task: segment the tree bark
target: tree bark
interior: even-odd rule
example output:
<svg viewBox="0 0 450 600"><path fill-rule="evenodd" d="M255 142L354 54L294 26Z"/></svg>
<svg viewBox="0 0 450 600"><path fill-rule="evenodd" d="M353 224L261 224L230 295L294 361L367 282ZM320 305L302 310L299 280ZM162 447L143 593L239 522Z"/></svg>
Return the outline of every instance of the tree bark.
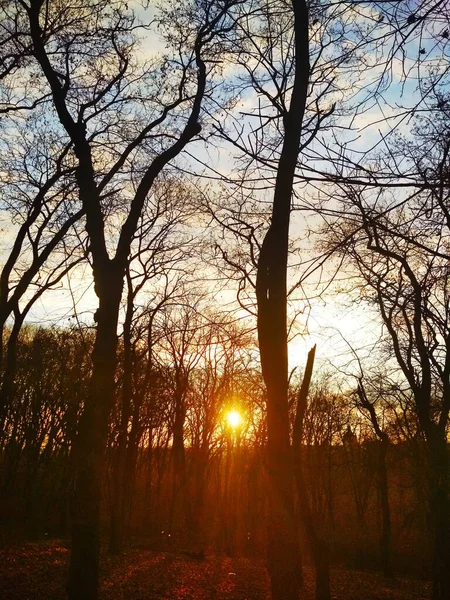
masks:
<svg viewBox="0 0 450 600"><path fill-rule="evenodd" d="M307 405L307 400L314 363L316 346L309 351L305 372L299 394L293 436L295 473L300 509L300 515L305 533L313 556L316 577L315 594L316 600L330 600L331 596L330 585L329 547L327 542L319 537L317 524L307 496L302 464L301 450L303 435L303 423Z"/></svg>
<svg viewBox="0 0 450 600"><path fill-rule="evenodd" d="M377 458L377 474L382 513L382 532L380 538L380 553L384 577L393 577L393 572L391 556L391 519L389 497L389 490L386 459L389 446L389 436L380 427L374 405L368 398L362 379L358 383L357 392L361 408L367 410L375 432L380 441Z"/></svg>
<svg viewBox="0 0 450 600"><path fill-rule="evenodd" d="M205 22L199 26L192 48L193 60L197 74L195 90L187 92L191 103L190 113L173 143L156 155L142 175L132 198L116 244L114 257L110 258L112 240L108 238L102 195L108 182L114 179L132 151L142 144L154 124L149 123L123 151L122 155L109 172L104 175L100 182L92 154L92 144L84 110L88 106L95 107L103 94L95 96L74 115L76 107L68 101L68 93L71 83L69 76L63 80L47 47L49 37L45 29L48 19L41 18L46 5L40 0L22 4L27 14L33 54L49 86L54 110L62 126L71 140L77 161L76 176L80 199L86 216L86 229L89 239L95 288L98 300L96 339L92 356L92 371L89 391L85 403L74 448L74 461L75 471L73 496L71 504L72 526L72 551L69 572L68 592L70 600L98 600L98 580L101 489L110 412L114 399L114 383L116 363L118 317L126 267L130 256L130 250L147 197L155 181L167 164L177 157L201 130L199 120L209 72L203 59L203 53L217 35L224 30L223 20L231 6L226 1L212 17L210 11L205 11ZM167 103L156 122L163 123L172 108ZM103 6L93 5L92 18L103 18ZM118 79L110 78L110 85L114 85L125 75L127 61L117 74ZM119 50L113 34L112 43L122 62L127 49ZM179 89L183 100L185 82L183 76ZM72 56L67 47L67 64L71 63ZM132 34L133 26L127 33Z"/></svg>
<svg viewBox="0 0 450 600"><path fill-rule="evenodd" d="M101 494L105 460L105 442L108 432L108 418L114 399L114 384L116 364L118 314L123 284L123 276L120 272L104 280L100 291L97 287L99 298L99 308L97 312L97 333L92 358L92 372L90 390L79 425L79 432L74 448L76 469L71 506L72 530L72 548L67 589L70 600L97 600L100 539L100 516Z"/></svg>
<svg viewBox="0 0 450 600"><path fill-rule="evenodd" d="M15 314L15 320L8 339L6 350L6 357L4 358L3 373L3 378L0 389L0 431L3 432L9 406L12 401L14 394L14 382L16 377L17 359L17 347L19 336L23 323L25 317L25 313L20 314L17 310ZM2 337L3 335L3 327L2 329ZM0 341L0 344L4 342Z"/></svg>
<svg viewBox="0 0 450 600"><path fill-rule="evenodd" d="M289 432L288 397L287 301L287 270L290 214L294 175L298 157L309 79L308 9L304 0L294 0L292 5L295 23L295 73L290 106L283 116L284 136L275 185L271 224L263 242L258 263L256 287L258 314L258 335L262 372L267 391L267 420L269 493L268 562L273 600L297 600L300 587L301 575L293 492L293 458Z"/></svg>
<svg viewBox="0 0 450 600"><path fill-rule="evenodd" d="M434 539L433 574L433 583L432 600L448 600L450 596L450 513L449 490L449 467L448 446L445 433L440 427L433 425L427 433L427 438L429 454L430 474L431 515L432 519Z"/></svg>
<svg viewBox="0 0 450 600"><path fill-rule="evenodd" d="M382 533L380 539L380 550L382 562L383 573L385 577L393 577L393 572L391 556L391 521L389 497L389 491L387 471L386 460L386 456L389 445L389 438L385 433L380 442L378 458L378 481L382 513Z"/></svg>
<svg viewBox="0 0 450 600"><path fill-rule="evenodd" d="M131 412L131 407L133 392L133 362L131 332L134 299L130 283L129 271L127 270L128 289L127 308L123 329L123 351L124 349L121 416L115 458L113 466L113 492L111 522L110 553L117 554L122 551L125 539L125 529L127 498L126 482L127 478L126 466L127 458L127 450L129 441L128 428Z"/></svg>
<svg viewBox="0 0 450 600"><path fill-rule="evenodd" d="M174 476L178 485L183 485L185 478L185 470L186 464L184 441L184 429L186 417L186 410L184 404L184 391L179 391L177 383L177 390L175 394L175 413L173 427L173 439L172 450L173 454Z"/></svg>

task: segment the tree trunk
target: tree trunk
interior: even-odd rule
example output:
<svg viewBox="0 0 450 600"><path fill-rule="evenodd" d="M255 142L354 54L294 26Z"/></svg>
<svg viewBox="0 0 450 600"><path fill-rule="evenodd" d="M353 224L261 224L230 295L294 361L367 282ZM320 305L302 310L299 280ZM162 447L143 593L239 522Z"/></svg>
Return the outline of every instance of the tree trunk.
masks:
<svg viewBox="0 0 450 600"><path fill-rule="evenodd" d="M127 475L126 470L127 450L129 438L128 433L128 427L131 415L131 405L133 392L132 377L133 361L131 335L131 329L133 310L133 295L129 286L128 295L127 310L123 330L123 339L124 351L122 396L121 417L117 445L117 449L113 466L113 496L111 522L110 553L117 554L122 551L125 539L125 526L127 501L125 488Z"/></svg>
<svg viewBox="0 0 450 600"><path fill-rule="evenodd" d="M108 432L109 416L114 399L114 379L116 367L117 335L118 314L123 283L121 273L114 278L111 272L107 284L103 286L97 313L97 330L95 344L92 356L92 372L90 389L80 421L78 437L75 443L74 454L75 473L71 506L72 530L72 548L69 571L68 594L70 600L98 600L98 579L100 536L100 514L101 494L105 460L105 449Z"/></svg>
<svg viewBox="0 0 450 600"><path fill-rule="evenodd" d="M177 389L175 393L175 413L172 434L172 474L173 478L172 485L172 496L169 523L169 528L172 535L172 529L181 525L181 519L185 517L186 511L186 462L184 442L184 428L186 415L186 411L184 405L184 392L179 392L179 385L177 381Z"/></svg>
<svg viewBox="0 0 450 600"><path fill-rule="evenodd" d="M25 472L24 500L25 506L25 516L26 534L28 539L36 539L38 536L38 501L39 495L37 492L40 447L34 444L30 444L25 453L26 457Z"/></svg>
<svg viewBox="0 0 450 600"><path fill-rule="evenodd" d="M449 490L449 469L448 448L445 431L435 426L428 433L427 437L430 465L431 514L433 526L434 542L433 571L433 585L432 600L448 600L450 596L450 513Z"/></svg>
<svg viewBox="0 0 450 600"><path fill-rule="evenodd" d="M380 442L378 461L378 469L379 487L382 515L382 532L380 540L380 549L384 577L393 577L393 573L391 557L391 522L389 498L389 492L387 472L386 461L386 456L389 444L389 440L387 434Z"/></svg>
<svg viewBox="0 0 450 600"><path fill-rule="evenodd" d="M3 374L3 378L0 390L0 432L3 432L8 412L8 409L13 400L14 394L14 384L16 376L17 364L17 347L19 335L21 330L26 313L21 314L16 310L14 324L11 330L6 347L6 357L4 357ZM0 342L3 346L3 339L4 335L2 326L2 333Z"/></svg>
<svg viewBox="0 0 450 600"><path fill-rule="evenodd" d="M138 461L139 445L142 435L142 430L139 421L141 401L135 395L132 419L132 425L127 444L125 459L125 464L123 480L123 515L124 531L128 531L130 527L133 504L134 490L137 468Z"/></svg>
<svg viewBox="0 0 450 600"><path fill-rule="evenodd" d="M179 486L184 482L185 472L185 459L184 436L184 429L186 414L184 405L183 394L177 393L175 401L175 415L173 427L173 446L172 444L174 472L175 480Z"/></svg>
<svg viewBox="0 0 450 600"><path fill-rule="evenodd" d="M269 454L276 454L269 459L269 479L270 483L269 492L269 517L268 564L271 583L272 596L273 600L298 600L301 580L301 570L297 535L298 535L294 511L292 481L292 462L290 449L280 450L280 437L272 442L272 448L269 444Z"/></svg>
<svg viewBox="0 0 450 600"><path fill-rule="evenodd" d="M144 519L144 528L148 535L152 531L154 524L152 520L152 514L154 511L154 494L152 489L153 485L154 458L153 443L153 430L151 426L148 427L148 444L144 455L146 467L145 476L144 501L145 510Z"/></svg>
<svg viewBox="0 0 450 600"><path fill-rule="evenodd" d="M377 469L378 489L380 496L382 515L382 532L380 538L380 553L384 577L393 577L393 573L391 557L391 520L389 498L389 492L386 459L389 446L389 436L380 427L374 405L368 398L363 382L361 378L358 384L357 391L361 408L365 409L369 414L374 430L380 441L377 456ZM363 511L358 511L358 514L363 522Z"/></svg>
<svg viewBox="0 0 450 600"><path fill-rule="evenodd" d="M331 600L330 580L329 547L327 542L319 537L317 524L308 500L303 472L301 452L303 436L303 425L307 404L307 400L314 364L316 345L309 352L305 372L299 394L293 433L293 438L295 469L295 476L298 494L301 520L313 557L316 577L315 594L316 600Z"/></svg>
<svg viewBox="0 0 450 600"><path fill-rule="evenodd" d="M284 137L278 167L274 195L271 224L263 242L258 263L256 287L258 314L258 337L262 370L267 392L268 473L269 477L268 563L273 600L297 600L300 588L301 574L296 522L294 511L293 478L293 458L289 434L288 389L287 312L287 270L290 214L294 175L296 167L308 88L309 75L308 9L304 0L294 0L292 5L295 25L295 73L289 110L283 114Z"/></svg>
<svg viewBox="0 0 450 600"><path fill-rule="evenodd" d="M293 461L289 430L288 405L286 308L286 272L288 227L289 217L285 216L283 226L280 230L281 236L274 226L274 220L263 244L258 269L257 291L258 295L258 335L263 375L267 390L268 475L269 485L268 563L273 600L297 600L300 584L300 568L296 521L294 511L293 482Z"/></svg>
<svg viewBox="0 0 450 600"><path fill-rule="evenodd" d="M125 518L126 504L124 482L126 474L125 467L127 444L126 436L119 434L118 447L114 456L113 475L113 494L111 514L111 523L110 542L109 549L112 554L119 554L123 549L125 538Z"/></svg>

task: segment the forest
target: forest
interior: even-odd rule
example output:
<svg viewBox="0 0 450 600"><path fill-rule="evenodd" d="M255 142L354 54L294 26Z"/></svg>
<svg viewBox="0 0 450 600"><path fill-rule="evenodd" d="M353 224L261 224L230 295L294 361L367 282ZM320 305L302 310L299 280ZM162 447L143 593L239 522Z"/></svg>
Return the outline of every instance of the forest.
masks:
<svg viewBox="0 0 450 600"><path fill-rule="evenodd" d="M7 600L313 600L450 600L450 11L445 0L0 0L0 595Z"/></svg>

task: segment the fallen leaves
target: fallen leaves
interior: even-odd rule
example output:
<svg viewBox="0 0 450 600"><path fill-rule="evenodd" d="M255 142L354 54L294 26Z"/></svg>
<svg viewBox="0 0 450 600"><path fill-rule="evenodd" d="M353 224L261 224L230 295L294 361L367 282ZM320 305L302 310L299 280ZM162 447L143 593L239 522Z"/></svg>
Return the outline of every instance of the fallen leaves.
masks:
<svg viewBox="0 0 450 600"><path fill-rule="evenodd" d="M187 556L133 548L117 558L106 554L102 557L101 590L101 600L270 600L269 581L263 561L240 557L208 556L203 560L188 559ZM59 542L46 541L32 543L0 549L0 596L2 600L66 600L65 584L69 554L68 548ZM332 600L428 600L432 592L429 582L403 578L390 581L375 573L356 571L339 568L332 571ZM305 567L303 600L314 600L314 579L312 570Z"/></svg>

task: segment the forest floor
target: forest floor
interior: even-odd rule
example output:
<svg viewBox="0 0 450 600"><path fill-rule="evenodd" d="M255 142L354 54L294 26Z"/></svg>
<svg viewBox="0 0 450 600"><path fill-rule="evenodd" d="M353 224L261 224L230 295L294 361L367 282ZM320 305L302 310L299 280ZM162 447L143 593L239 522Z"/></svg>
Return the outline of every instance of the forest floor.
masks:
<svg viewBox="0 0 450 600"><path fill-rule="evenodd" d="M118 557L104 556L102 561L101 600L270 600L268 576L262 561L245 558L230 558L222 556L209 556L202 560L189 559L184 555L151 551L143 549L133 549ZM65 600L64 587L69 555L66 543L55 541L45 541L0 548L0 600ZM332 600L428 600L430 596L430 583L420 580L401 578L390 581L375 573L338 568L332 570ZM313 571L305 567L304 571L305 587L303 600L313 600Z"/></svg>

